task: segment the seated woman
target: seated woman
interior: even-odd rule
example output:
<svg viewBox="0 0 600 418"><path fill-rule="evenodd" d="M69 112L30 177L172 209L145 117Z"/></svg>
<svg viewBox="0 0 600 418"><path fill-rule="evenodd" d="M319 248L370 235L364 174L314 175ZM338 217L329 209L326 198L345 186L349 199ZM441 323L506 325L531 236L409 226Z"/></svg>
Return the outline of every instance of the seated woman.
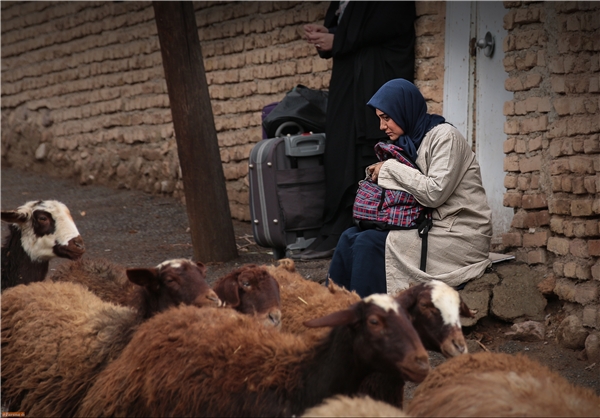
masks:
<svg viewBox="0 0 600 418"><path fill-rule="evenodd" d="M375 293L393 293L407 288L413 283L437 279L455 287L480 276L491 263L488 257L492 233L491 213L482 184L479 164L470 146L458 130L439 115L428 114L425 100L415 85L404 79L395 79L384 84L375 94L368 103L380 119L380 129L414 161L420 170L412 168L393 159L374 164L366 169L382 188L407 191L422 205L432 208L433 227L429 232L426 271L420 271L421 241L417 229L382 231L373 229L361 230L357 227L351 227L343 233L338 243L327 276L337 284L356 291L362 297Z"/></svg>

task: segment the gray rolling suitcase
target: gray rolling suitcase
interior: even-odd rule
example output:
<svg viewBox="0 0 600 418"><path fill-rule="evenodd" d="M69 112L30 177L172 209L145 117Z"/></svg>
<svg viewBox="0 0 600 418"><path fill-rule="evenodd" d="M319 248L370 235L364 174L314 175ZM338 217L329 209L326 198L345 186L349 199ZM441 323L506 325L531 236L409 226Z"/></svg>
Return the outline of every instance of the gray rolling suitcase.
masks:
<svg viewBox="0 0 600 418"><path fill-rule="evenodd" d="M250 207L253 235L257 245L272 248L275 259L283 258L292 252L306 248L316 237L321 226L325 193L325 176L323 164L323 156L325 145L325 133L312 133L266 139L256 144L250 153L249 164Z"/></svg>

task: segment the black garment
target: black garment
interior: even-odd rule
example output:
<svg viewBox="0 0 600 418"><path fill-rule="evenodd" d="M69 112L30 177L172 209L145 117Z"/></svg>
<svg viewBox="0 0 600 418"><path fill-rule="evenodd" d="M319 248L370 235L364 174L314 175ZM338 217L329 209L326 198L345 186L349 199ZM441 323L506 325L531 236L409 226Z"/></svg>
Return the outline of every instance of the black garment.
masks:
<svg viewBox="0 0 600 418"><path fill-rule="evenodd" d="M364 179L364 169L377 161L373 147L378 141L387 141L387 137L379 128L379 121L373 110L366 105L371 96L387 81L398 78L414 81L415 7L414 2L367 2L349 1L338 27L336 12L340 2L332 2L326 14L324 25L335 34L332 51L319 54L324 58L333 57L333 68L330 82L327 114L326 143L324 159L326 178L326 197L321 238L329 237L326 244L310 246L317 251L334 247L342 232L352 225L352 207L359 180Z"/></svg>

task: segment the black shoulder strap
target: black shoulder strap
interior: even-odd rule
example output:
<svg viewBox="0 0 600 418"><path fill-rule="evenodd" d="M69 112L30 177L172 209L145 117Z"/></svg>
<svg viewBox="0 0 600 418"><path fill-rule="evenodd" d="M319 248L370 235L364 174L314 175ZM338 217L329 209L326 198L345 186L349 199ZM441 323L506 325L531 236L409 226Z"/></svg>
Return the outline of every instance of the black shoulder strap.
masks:
<svg viewBox="0 0 600 418"><path fill-rule="evenodd" d="M431 208L427 208L421 212L425 214L425 215L417 227L418 232L419 236L422 240L421 250L420 267L420 271L426 272L426 267L428 248L428 231L432 228L433 224L432 220L430 216L428 216L431 212Z"/></svg>

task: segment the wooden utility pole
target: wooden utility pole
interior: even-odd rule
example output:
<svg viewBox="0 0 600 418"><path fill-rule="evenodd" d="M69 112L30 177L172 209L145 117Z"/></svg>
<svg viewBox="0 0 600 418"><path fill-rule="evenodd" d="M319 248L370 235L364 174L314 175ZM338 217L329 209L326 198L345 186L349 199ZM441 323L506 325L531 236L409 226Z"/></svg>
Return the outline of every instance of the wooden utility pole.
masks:
<svg viewBox="0 0 600 418"><path fill-rule="evenodd" d="M185 194L195 260L203 262L228 261L238 256L216 133L193 6L191 1L158 2L154 0L153 5L176 138Z"/></svg>

